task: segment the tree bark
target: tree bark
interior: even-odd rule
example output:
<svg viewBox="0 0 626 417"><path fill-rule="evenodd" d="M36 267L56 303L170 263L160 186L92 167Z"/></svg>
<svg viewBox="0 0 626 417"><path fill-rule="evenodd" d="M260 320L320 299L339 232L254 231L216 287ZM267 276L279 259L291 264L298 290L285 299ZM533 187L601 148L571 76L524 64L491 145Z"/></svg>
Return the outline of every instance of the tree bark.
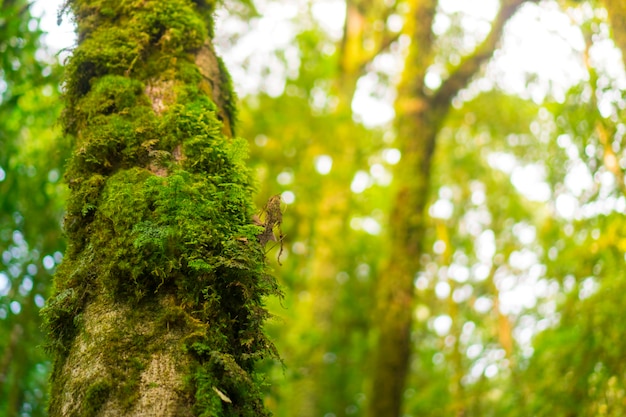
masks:
<svg viewBox="0 0 626 417"><path fill-rule="evenodd" d="M262 302L263 296L279 292L272 277L267 276L263 250L256 236L263 230L252 224L251 178L244 164L245 142L233 138L235 101L228 74L212 48L214 1L169 0L165 1L96 1L74 0L67 3L76 17L79 43L66 66L66 107L62 120L65 132L73 137L75 148L66 177L71 191L64 225L70 246L55 276L54 291L44 311L53 363L49 416L216 416L267 416L253 368L257 359L277 354L261 328L267 315Z"/></svg>
<svg viewBox="0 0 626 417"><path fill-rule="evenodd" d="M425 211L428 199L431 166L438 133L444 122L454 96L467 85L483 64L492 56L505 24L508 20L526 0L503 0L490 32L483 42L477 46L474 52L465 58L436 91L427 91L423 80L429 67L434 62L435 46L432 25L438 1L434 0L412 0L404 33L410 37L411 41L396 101L396 118L397 136L402 157L394 176L396 193L390 219L391 254L378 281L378 296L379 304L377 318L378 341L375 350L375 367L368 411L369 416L400 416L406 378L410 367L411 348L411 334L414 300L414 278L420 267L420 260L427 221Z"/></svg>

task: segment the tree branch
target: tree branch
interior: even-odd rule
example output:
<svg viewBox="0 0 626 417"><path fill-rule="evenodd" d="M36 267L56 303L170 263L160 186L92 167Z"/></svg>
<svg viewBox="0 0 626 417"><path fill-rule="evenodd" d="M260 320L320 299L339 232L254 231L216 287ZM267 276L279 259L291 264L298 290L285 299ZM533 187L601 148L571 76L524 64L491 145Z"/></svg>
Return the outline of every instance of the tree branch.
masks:
<svg viewBox="0 0 626 417"><path fill-rule="evenodd" d="M539 0L503 0L499 11L493 23L492 29L483 42L477 47L472 55L465 57L453 73L446 79L438 90L433 98L433 102L435 106L448 107L453 97L457 94L459 90L466 86L471 78L477 73L481 65L491 58L502 35L504 27L508 21L524 3L535 2Z"/></svg>
<svg viewBox="0 0 626 417"><path fill-rule="evenodd" d="M392 33L385 27L376 41L377 44L369 54L363 47L363 36L366 30L366 25L371 24L372 18L380 19L385 24L389 16L397 11L397 1L391 5L383 8L381 13L372 1L353 0L346 2L346 18L344 24L344 32L341 44L342 56L346 56L347 53L352 53L350 58L355 60L352 67L359 76L363 74L367 66L379 55L388 49L399 37L401 33ZM358 54L353 51L348 51L349 44L354 36L357 36ZM344 59L340 64L341 68L345 72L348 67ZM359 24L350 21L360 20ZM351 31L351 24L353 27Z"/></svg>
<svg viewBox="0 0 626 417"><path fill-rule="evenodd" d="M371 53L366 55L362 60L360 67L362 73L368 64L369 64L379 55L387 50L391 45L394 42L400 37L401 32L395 33L390 33L386 30L377 48Z"/></svg>

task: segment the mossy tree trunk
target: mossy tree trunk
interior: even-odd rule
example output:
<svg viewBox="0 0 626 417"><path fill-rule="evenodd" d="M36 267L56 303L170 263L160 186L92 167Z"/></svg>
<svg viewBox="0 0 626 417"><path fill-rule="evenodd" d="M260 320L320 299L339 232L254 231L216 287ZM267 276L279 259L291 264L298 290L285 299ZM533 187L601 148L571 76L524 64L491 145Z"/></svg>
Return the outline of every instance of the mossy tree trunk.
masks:
<svg viewBox="0 0 626 417"><path fill-rule="evenodd" d="M262 302L263 296L278 293L273 279L266 274L264 251L256 237L262 230L250 223L253 215L251 177L244 164L245 141L233 138L235 104L229 78L212 45L214 0L71 0L66 4L75 14L79 42L66 68L66 107L62 120L66 133L72 136L76 147L66 175L71 191L65 221L69 248L55 276L54 291L44 312L53 362L49 410L50 416L260 416L267 415L253 367L258 359L276 354L260 327L267 315Z"/></svg>
<svg viewBox="0 0 626 417"><path fill-rule="evenodd" d="M378 341L375 351L373 381L368 412L368 416L400 416L406 377L410 368L412 323L414 300L414 279L420 268L420 260L427 222L425 211L428 199L431 165L438 133L450 108L452 100L460 90L466 86L484 63L490 59L501 36L505 24L523 3L534 0L502 0L490 33L471 55L466 56L435 91L431 91L423 84L426 73L438 53L432 27L438 0L411 0L404 33L410 37L411 41L396 99L396 116L397 138L402 154L402 159L394 175L396 193L390 217L391 254L378 281L378 294L379 306L377 316Z"/></svg>

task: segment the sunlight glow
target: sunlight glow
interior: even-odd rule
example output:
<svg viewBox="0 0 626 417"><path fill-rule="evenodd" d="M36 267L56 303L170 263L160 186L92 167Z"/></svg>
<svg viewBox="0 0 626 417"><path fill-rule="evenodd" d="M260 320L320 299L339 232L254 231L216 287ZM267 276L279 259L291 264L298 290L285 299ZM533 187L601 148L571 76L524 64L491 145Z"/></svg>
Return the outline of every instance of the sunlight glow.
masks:
<svg viewBox="0 0 626 417"><path fill-rule="evenodd" d="M71 20L68 16L64 16L59 26L57 23L57 13L65 2L64 0L37 0L33 2L31 10L34 16L41 17L40 23L42 30L47 33L44 36L44 42L51 48L54 53L58 52L66 48L70 48L76 43L76 36L74 32L74 26Z"/></svg>
<svg viewBox="0 0 626 417"><path fill-rule="evenodd" d="M579 30L557 7L547 4L524 7L508 26L502 48L497 52L487 72L489 77L506 90L536 99L544 97L549 89L562 96L565 90L586 75L578 57L585 45ZM273 97L282 94L286 77L296 77L301 64L294 37L296 32L293 21L303 1L277 3L269 2L259 4L259 10L263 17L249 22L243 22L218 16L218 22L225 32L242 34L236 43L222 53L240 94L248 94L263 90ZM471 38L464 46L470 49L483 38L498 7L497 0L485 0L469 2L462 0L443 0L438 4L442 13L437 13L436 30L445 33L450 23L446 24L447 14L461 13L466 30ZM353 111L366 126L377 126L389 123L394 117L393 94L382 97L374 93L380 81L369 73L360 80L353 103ZM60 28L56 24L56 14L63 0L37 0L33 7L34 15L43 16L42 27L48 34L45 42L55 51L72 46L76 39L70 19L65 17ZM342 35L346 4L340 0L320 0L312 3L311 9L313 16L332 37L337 38ZM612 68L617 53L614 45L608 44L594 51L594 60L607 63L606 68ZM441 82L440 74L429 72L428 86L435 89ZM402 20L400 16L392 15L386 24L393 30L398 30ZM279 62L273 55L273 51L284 49L285 62ZM527 84L527 74L537 74L537 81L532 85ZM393 64L390 71L398 71L398 64Z"/></svg>
<svg viewBox="0 0 626 417"><path fill-rule="evenodd" d="M39 294L38 294L34 296L34 301L37 306L38 307L42 309L45 304L45 300L43 296Z"/></svg>
<svg viewBox="0 0 626 417"><path fill-rule="evenodd" d="M45 269L49 270L53 269L55 264L54 259L52 256L48 255L43 258L43 265Z"/></svg>
<svg viewBox="0 0 626 417"><path fill-rule="evenodd" d="M473 292L473 288L471 285L467 284L459 288L456 288L453 293L452 297L455 303L462 303L468 300L472 296Z"/></svg>
<svg viewBox="0 0 626 417"><path fill-rule="evenodd" d="M429 209L429 215L433 218L445 219L449 219L452 215L454 210L454 206L450 200L444 199L438 199Z"/></svg>
<svg viewBox="0 0 626 417"><path fill-rule="evenodd" d="M422 304L420 306L419 304L415 310L415 316L418 321L423 322L427 320L430 316L430 309L426 306Z"/></svg>
<svg viewBox="0 0 626 417"><path fill-rule="evenodd" d="M374 95L378 82L378 78L370 74L362 77L358 82L357 88L352 103L352 109L356 116L365 126L370 127L379 126L388 123L394 118L395 114L392 104L389 100L382 100Z"/></svg>
<svg viewBox="0 0 626 417"><path fill-rule="evenodd" d="M468 347L466 351L466 356L470 359L474 359L478 357L483 350L483 346L479 344L473 344L469 346Z"/></svg>
<svg viewBox="0 0 626 417"><path fill-rule="evenodd" d="M496 252L495 235L491 228L482 232L478 238L476 244L476 254L478 259L482 262L486 264L490 264Z"/></svg>
<svg viewBox="0 0 626 417"><path fill-rule="evenodd" d="M475 0L470 2L463 0L440 0L438 5L440 9L449 14L461 12L463 13L479 19L491 20L494 16L499 5L497 0Z"/></svg>
<svg viewBox="0 0 626 417"><path fill-rule="evenodd" d="M543 4L524 7L511 21L507 26L507 33L503 40L501 49L495 56L488 71L498 84L506 90L537 102L542 101L548 92L552 92L559 100L563 99L566 91L573 85L587 76L579 54L584 50L584 40L580 30L565 14L561 12L556 4Z"/></svg>
<svg viewBox="0 0 626 417"><path fill-rule="evenodd" d="M8 277L5 273L1 272L0 273L0 296L6 296L8 293L11 287L11 285Z"/></svg>
<svg viewBox="0 0 626 417"><path fill-rule="evenodd" d="M530 164L525 166L519 166L513 169L511 180L512 184L527 198L532 201L547 202L551 196L551 191L549 185L544 181L545 175L545 168L539 164Z"/></svg>
<svg viewBox="0 0 626 417"><path fill-rule="evenodd" d="M579 159L577 161L573 162L567 173L564 181L566 186L572 192L574 196L581 196L582 193L589 190L593 187L594 183L592 176L587 165Z"/></svg>
<svg viewBox="0 0 626 417"><path fill-rule="evenodd" d="M574 218L578 207L578 200L570 194L560 194L555 201L555 205L556 213L563 218L570 220Z"/></svg>
<svg viewBox="0 0 626 417"><path fill-rule="evenodd" d="M450 285L447 282L443 281L439 281L435 286L435 293L438 299L445 299L449 296L451 289Z"/></svg>
<svg viewBox="0 0 626 417"><path fill-rule="evenodd" d="M444 336L448 334L451 328L452 324L452 319L447 315L440 315L433 320L433 327L436 333L440 336Z"/></svg>
<svg viewBox="0 0 626 417"><path fill-rule="evenodd" d="M401 157L401 153L398 149L392 148L388 148L384 150L383 149L382 156L386 163L393 165L397 164L400 161Z"/></svg>
<svg viewBox="0 0 626 417"><path fill-rule="evenodd" d="M474 309L478 312L484 314L491 310L493 303L489 298L482 296L478 298L477 298L474 303Z"/></svg>
<svg viewBox="0 0 626 417"><path fill-rule="evenodd" d="M428 211L438 225L451 218L462 236L472 242L475 253L468 253L464 261L458 261L457 240L440 238L433 243L430 264L415 281L415 288L440 300L452 299L456 303L465 303L477 313L515 315L514 338L526 356L532 354L531 342L534 335L557 321L558 294L574 291L584 301L595 294L600 284L596 276L547 278L535 227L517 219L504 226L518 240L509 248L492 221L492 216L500 222L491 204L501 202L492 184L475 181L470 184L470 194L461 196L458 188L441 187ZM295 37L303 27L297 19L305 2L322 30L335 40L342 38L346 7L344 0L292 0L282 2L260 2L261 17L242 22L223 9L217 19L223 32L237 37L237 42L216 39L218 53L223 56L237 90L242 97L263 92L274 98L281 95L308 98L313 112L327 112L336 108L330 81L312 81L312 87L293 87L304 63ZM555 2L529 2L512 18L492 59L456 99L455 107L483 92L495 89L540 103L548 97L563 103L567 90L589 76L581 58L586 46L578 25L589 22L563 13ZM511 141L521 139L522 134L505 137L511 147L485 155L489 166L511 179L501 193L518 194L531 201L543 203L550 215L570 221L562 230L568 236L578 236L573 220L615 212L626 213L626 197L615 197L615 176L609 171L590 171L587 158L597 158L602 165L602 147L591 145L579 151L580 138L562 134L555 141L566 156L563 184L552 189L546 178L552 178L551 161L528 164L528 155L522 155ZM358 82L351 106L354 120L368 127L384 126L384 131L393 132L395 90L402 68L402 55L410 41L405 34L392 47L369 64ZM429 68L423 80L430 93L441 87L448 75L488 32L499 4L498 0L440 0L433 28L436 35L448 32L459 16L464 34L450 52ZM624 102L620 91L626 90L626 78L619 51L605 33L606 40L595 41L589 53L592 63L606 79L607 92L595 92L600 116L615 118ZM397 148L385 148L354 174L350 186L351 193L360 194L372 187L387 186L392 182L392 166L400 162L403 153ZM43 39L55 53L74 45L76 38L70 18L65 17L60 28L56 22L56 12L66 0L35 0L32 10L35 16L42 16L41 26L48 34ZM472 340L468 334L461 341L466 347L465 354L473 363L467 379L494 378L504 367L505 352ZM413 312L419 321L428 321L429 327L448 343L456 337L459 323L455 320L454 337L450 332L454 321L447 314L432 317L428 307L420 305ZM384 216L349 217L350 228L375 236L382 232ZM311 165L312 154L307 159L308 169L325 176L333 170L333 157L325 154L315 156ZM554 141L555 132L544 128L547 123L534 122L530 127L532 140ZM275 177L276 182L286 188L295 182L293 170L284 170ZM365 281L376 272L363 262L356 269L356 280ZM394 32L402 30L403 18L393 13L384 24ZM61 253L43 257L42 266L50 272L61 260ZM318 52L328 57L336 52L338 43L322 41ZM10 276L0 272L0 297L11 291ZM546 255L556 263L565 251L556 241ZM33 291L33 280L26 276L18 290L23 296ZM310 250L304 242L296 242L290 247L294 254L307 255ZM25 255L25 249L17 247L4 252L2 256L18 258ZM621 154L609 161L614 169L625 168L626 160ZM296 195L290 189L280 195L286 205L295 203ZM347 271L336 274L336 282L343 285L351 278ZM270 140L260 133L253 142L263 148ZM18 315L23 307L16 300L8 305L11 312ZM492 284L486 279L493 279L497 290L485 296L484 288ZM323 356L326 363L335 363L336 354L328 352ZM432 357L435 364L445 363L445 356L439 353ZM33 297L38 308L44 306L44 298L38 294ZM58 181L59 171L49 171L50 182ZM299 296L301 302L313 300L304 290ZM399 140L388 139L383 146L399 146ZM524 310L533 309L544 317L540 320ZM23 272L13 265L10 274L16 276ZM335 171L348 169L335 160ZM6 173L0 166L0 183L6 179ZM0 307L0 318L10 313ZM595 200L585 204L592 193ZM20 235L13 240L19 245Z"/></svg>
<svg viewBox="0 0 626 417"><path fill-rule="evenodd" d="M316 171L322 175L327 175L331 171L333 163L332 157L328 155L320 155L315 158L314 162Z"/></svg>
<svg viewBox="0 0 626 417"><path fill-rule="evenodd" d="M523 245L528 245L534 242L536 237L536 229L534 226L521 222L523 223L517 223L513 228L513 234L519 239L520 243L525 244Z"/></svg>
<svg viewBox="0 0 626 417"><path fill-rule="evenodd" d="M284 203L289 205L294 203L295 201L295 194L291 191L286 191L281 194L282 201L284 202Z"/></svg>
<svg viewBox="0 0 626 417"><path fill-rule="evenodd" d="M498 366L495 364L489 364L485 369L484 373L485 377L490 378L494 377L498 374L499 370Z"/></svg>
<svg viewBox="0 0 626 417"><path fill-rule="evenodd" d="M373 179L375 180L376 184L383 186L387 186L391 183L392 179L392 174L381 164L377 163L370 166L370 173Z"/></svg>
<svg viewBox="0 0 626 417"><path fill-rule="evenodd" d="M582 283L579 293L579 299L582 300L586 299L592 296L596 292L599 287L599 283L597 281L594 277L587 277Z"/></svg>
<svg viewBox="0 0 626 417"><path fill-rule="evenodd" d="M470 273L469 269L466 266L455 263L452 263L448 270L448 275L454 280L459 283L465 283L469 279Z"/></svg>
<svg viewBox="0 0 626 417"><path fill-rule="evenodd" d="M311 10L314 17L324 30L328 32L334 39L339 40L343 34L343 26L345 19L345 13L346 9L344 1L340 0L316 0L311 6Z"/></svg>
<svg viewBox="0 0 626 417"><path fill-rule="evenodd" d="M433 247L433 252L440 255L444 253L446 249L447 245L446 244L443 240L438 240L434 242Z"/></svg>
<svg viewBox="0 0 626 417"><path fill-rule="evenodd" d="M372 217L353 217L350 221L350 227L355 230L361 230L371 235L379 235L382 229L382 227L378 221Z"/></svg>
<svg viewBox="0 0 626 417"><path fill-rule="evenodd" d="M488 155L487 159L488 163L491 167L499 170L506 173L510 174L517 164L515 156L509 153L501 152L493 152Z"/></svg>
<svg viewBox="0 0 626 417"><path fill-rule="evenodd" d="M288 185L292 183L294 179L294 177L293 173L289 170L285 170L280 173L277 177L277 182L281 185Z"/></svg>
<svg viewBox="0 0 626 417"><path fill-rule="evenodd" d="M356 194L362 193L364 191L371 185L371 179L368 173L360 170L356 172L356 173L351 184L351 190Z"/></svg>
<svg viewBox="0 0 626 417"><path fill-rule="evenodd" d="M490 266L484 263L473 265L471 271L475 281L479 282L485 280L489 275L491 269Z"/></svg>
<svg viewBox="0 0 626 417"><path fill-rule="evenodd" d="M17 301L12 301L10 304L10 309L13 314L18 315L21 311L22 307L20 303Z"/></svg>

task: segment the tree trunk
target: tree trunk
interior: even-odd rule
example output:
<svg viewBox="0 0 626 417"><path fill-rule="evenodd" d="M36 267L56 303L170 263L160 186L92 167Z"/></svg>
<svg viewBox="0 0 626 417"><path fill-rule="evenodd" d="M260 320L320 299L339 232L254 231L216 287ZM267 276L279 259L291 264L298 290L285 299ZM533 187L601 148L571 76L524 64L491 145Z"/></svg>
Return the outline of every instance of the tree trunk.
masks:
<svg viewBox="0 0 626 417"><path fill-rule="evenodd" d="M434 0L412 0L404 33L410 37L411 41L396 101L396 116L397 136L402 158L394 175L396 193L390 219L391 254L378 279L378 295L379 305L377 317L378 340L374 358L374 373L368 415L372 417L381 416L401 416L402 401L407 374L410 367L411 349L411 334L414 300L414 279L419 269L423 241L427 224L425 212L428 199L431 165L438 133L444 122L454 96L467 85L483 63L490 59L501 36L505 23L526 0L503 0L499 11L492 25L492 30L472 54L464 58L437 90L429 92L424 84L424 78L429 67L435 60L435 40L431 29L438 2Z"/></svg>
<svg viewBox="0 0 626 417"><path fill-rule="evenodd" d="M616 45L622 52L622 59L626 68L626 4L620 0L602 0L607 10L610 24L614 41Z"/></svg>
<svg viewBox="0 0 626 417"><path fill-rule="evenodd" d="M256 360L276 352L260 328L266 316L261 297L278 292L273 279L266 274L264 251L257 239L262 228L252 225L251 180L243 161L245 142L233 138L235 104L229 78L212 45L214 1L169 0L153 1L74 0L67 3L76 16L79 43L67 65L65 86L67 104L62 120L66 133L72 136L76 147L66 175L71 191L64 225L70 246L55 276L54 293L44 311L53 363L49 416L198 416L268 416L253 369Z"/></svg>
<svg viewBox="0 0 626 417"><path fill-rule="evenodd" d="M357 232L351 229L349 220L351 208L358 204L354 194L350 190L350 184L359 165L359 147L363 146L362 127L353 119L352 104L360 77L366 73L366 66L380 53L386 51L396 35L386 30L374 31L374 22L393 13L394 8L372 0L347 0L345 6L343 37L336 43L337 53L331 58L319 57L314 59L329 60L335 65L335 71L330 77L329 93L336 101L334 108L328 114L316 118L309 128L317 136L308 149L312 156L321 153L332 157L333 171L308 188L316 191L306 197L313 201L304 208L307 214L306 224L310 229L312 252L301 277L307 280L306 289L307 297L298 301L294 316L299 318L296 329L303 332L303 338L311 343L302 349L298 359L287 363L291 367L301 364L298 370L303 376L293 380L288 392L292 393L280 408L285 414L306 417L333 414L339 417L347 415L356 395L362 391L362 378L354 377L356 369L365 372L354 349L348 354L350 345L365 344L367 327L363 318L354 319L340 313L347 308L362 312L352 299L349 306L341 305L349 298L345 294L351 290L351 286L339 284L337 280L338 273L356 270L358 263L355 259L353 245L348 244L339 248L330 244L340 238L348 242ZM368 39L374 46L371 50L366 49ZM303 130L304 123L301 119L297 126ZM305 188L300 180L299 187ZM305 206L300 199L300 207Z"/></svg>

